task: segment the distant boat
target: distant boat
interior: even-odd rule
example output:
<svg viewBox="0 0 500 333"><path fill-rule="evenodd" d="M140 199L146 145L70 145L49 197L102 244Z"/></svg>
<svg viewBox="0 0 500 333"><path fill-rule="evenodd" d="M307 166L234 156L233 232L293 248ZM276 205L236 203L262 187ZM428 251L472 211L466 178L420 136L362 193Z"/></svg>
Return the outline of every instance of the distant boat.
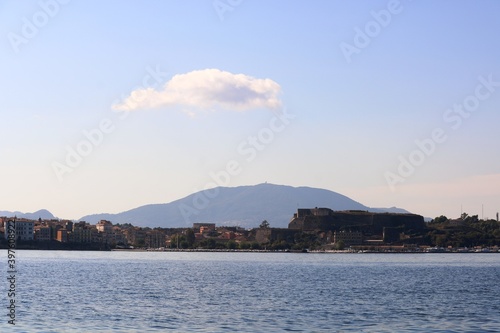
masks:
<svg viewBox="0 0 500 333"><path fill-rule="evenodd" d="M429 247L431 248L427 248L425 252L430 253L443 253L447 251L442 247Z"/></svg>

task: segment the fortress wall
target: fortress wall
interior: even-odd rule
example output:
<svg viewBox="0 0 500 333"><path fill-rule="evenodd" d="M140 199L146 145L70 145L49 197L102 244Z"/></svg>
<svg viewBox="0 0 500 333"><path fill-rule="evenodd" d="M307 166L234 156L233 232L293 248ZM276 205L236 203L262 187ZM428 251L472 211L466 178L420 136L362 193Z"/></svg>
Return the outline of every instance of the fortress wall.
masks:
<svg viewBox="0 0 500 333"><path fill-rule="evenodd" d="M395 228L404 226L405 230L411 229L415 229L420 230L425 228L425 223L423 217L418 215L410 214L375 214L373 218L373 224L375 233L382 233L384 227L391 228Z"/></svg>
<svg viewBox="0 0 500 333"><path fill-rule="evenodd" d="M364 212L361 211L357 212L348 211L344 212L337 212L331 211L330 215L306 215L302 217L292 219L289 225L289 229L299 229L307 231L318 230L339 230L340 228L357 227L362 227L371 232L375 233L382 234L384 227L391 228L404 227L405 230L412 229L420 230L425 228L425 223L422 216L413 214L374 213ZM306 210L305 208L302 212L303 214Z"/></svg>
<svg viewBox="0 0 500 333"><path fill-rule="evenodd" d="M290 229L302 230L304 226L304 218L294 217L290 222L288 226L289 230Z"/></svg>

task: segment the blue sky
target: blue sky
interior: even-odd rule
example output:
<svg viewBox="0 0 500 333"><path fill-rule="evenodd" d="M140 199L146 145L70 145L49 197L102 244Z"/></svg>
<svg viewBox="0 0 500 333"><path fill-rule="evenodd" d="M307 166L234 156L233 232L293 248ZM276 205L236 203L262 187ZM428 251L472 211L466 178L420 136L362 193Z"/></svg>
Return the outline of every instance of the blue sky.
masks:
<svg viewBox="0 0 500 333"><path fill-rule="evenodd" d="M456 218L462 209L469 213L492 218L500 208L500 76L499 3L495 1L211 1L4 1L0 3L0 100L4 138L0 143L2 190L0 210L34 211L44 207L59 217L75 219L91 213L124 211L144 204L169 202L214 185L239 186L266 182L279 184L327 188L372 207L398 206L429 217L443 214Z"/></svg>

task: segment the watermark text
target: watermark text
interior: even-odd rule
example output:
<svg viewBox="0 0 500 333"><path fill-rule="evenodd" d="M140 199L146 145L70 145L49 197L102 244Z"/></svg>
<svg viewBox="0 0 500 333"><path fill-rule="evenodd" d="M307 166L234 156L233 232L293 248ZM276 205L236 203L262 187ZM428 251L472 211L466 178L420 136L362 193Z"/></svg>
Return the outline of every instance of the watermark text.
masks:
<svg viewBox="0 0 500 333"><path fill-rule="evenodd" d="M5 226L5 231L7 235L8 250L7 251L7 277L8 285L7 296L8 304L7 308L8 324L15 325L16 323L16 276L17 272L16 267L16 241L17 237L16 232L16 225L15 220L8 220Z"/></svg>
<svg viewBox="0 0 500 333"><path fill-rule="evenodd" d="M447 141L448 137L446 129L442 127L432 129L430 137L419 140L415 140L415 149L405 156L401 155L398 156L399 164L395 171L386 171L384 176L391 191L395 191L396 185L405 182L406 179L413 175L419 166L423 165L427 158L428 158L436 152L439 145ZM492 73L486 78L482 76L478 77L479 82L476 86L473 93L465 97L461 103L455 104L444 112L442 117L445 124L455 131L461 127L464 120L468 118L479 108L480 104L489 98L496 90L500 85L500 81L494 81Z"/></svg>

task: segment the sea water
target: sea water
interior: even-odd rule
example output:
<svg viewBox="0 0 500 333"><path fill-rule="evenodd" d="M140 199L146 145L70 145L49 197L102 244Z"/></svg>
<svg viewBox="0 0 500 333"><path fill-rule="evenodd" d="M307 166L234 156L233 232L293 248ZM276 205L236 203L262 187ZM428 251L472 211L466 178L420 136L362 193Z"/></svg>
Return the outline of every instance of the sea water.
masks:
<svg viewBox="0 0 500 333"><path fill-rule="evenodd" d="M7 251L0 251L0 274L4 282L0 284L1 321L0 332L500 332L500 254L368 254L228 253L28 251L18 250L16 254L16 326L8 324Z"/></svg>

